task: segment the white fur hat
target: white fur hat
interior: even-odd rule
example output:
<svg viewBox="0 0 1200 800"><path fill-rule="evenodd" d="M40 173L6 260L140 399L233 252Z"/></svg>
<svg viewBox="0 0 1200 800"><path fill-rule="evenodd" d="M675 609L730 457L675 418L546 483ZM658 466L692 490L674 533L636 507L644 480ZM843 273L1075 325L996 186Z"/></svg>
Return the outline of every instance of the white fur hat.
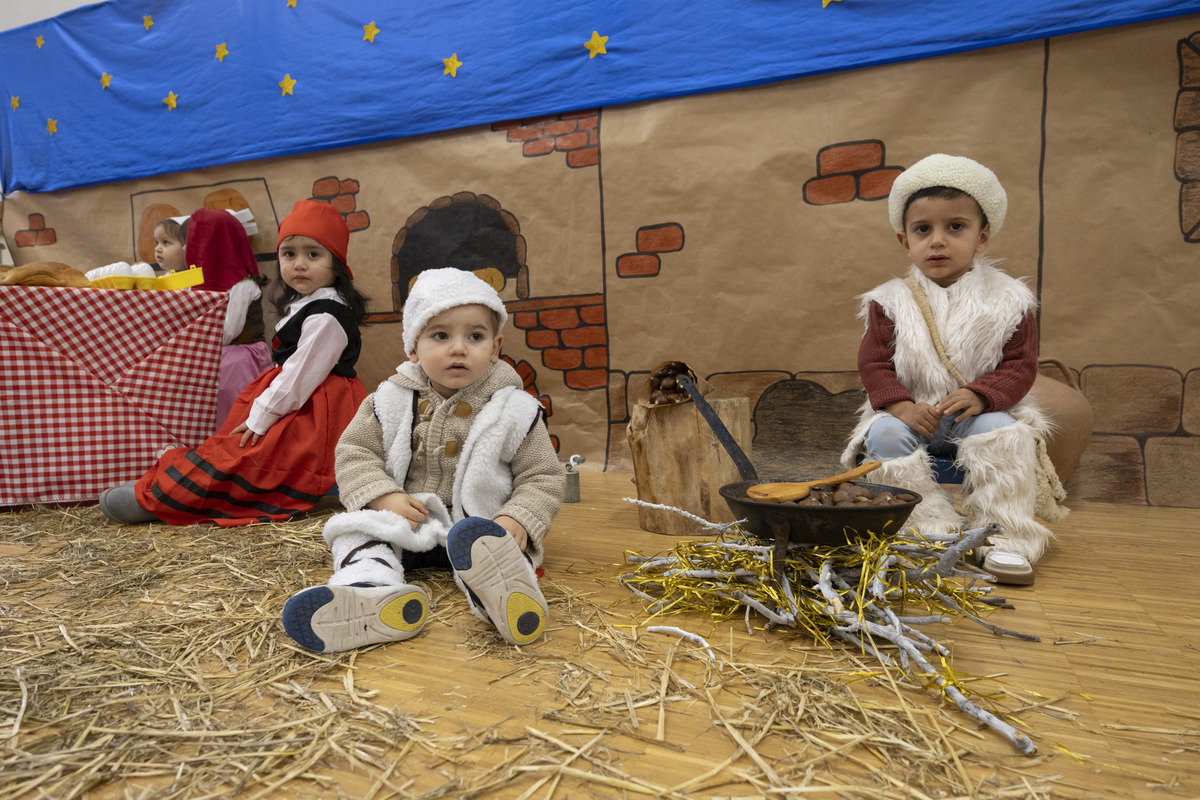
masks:
<svg viewBox="0 0 1200 800"><path fill-rule="evenodd" d="M496 313L498 321L497 333L501 332L507 319L506 307L496 291L491 285L470 272L454 268L441 268L420 272L409 293L403 310L403 342L406 356L413 352L420 333L434 316L452 308L465 305L483 305Z"/></svg>
<svg viewBox="0 0 1200 800"><path fill-rule="evenodd" d="M925 157L899 175L893 184L888 200L889 218L894 230L900 234L904 229L904 212L909 198L919 190L937 186L951 187L967 193L976 200L986 216L993 236L999 233L1005 219L1007 208L1007 195L995 174L988 168L969 158L938 153Z"/></svg>

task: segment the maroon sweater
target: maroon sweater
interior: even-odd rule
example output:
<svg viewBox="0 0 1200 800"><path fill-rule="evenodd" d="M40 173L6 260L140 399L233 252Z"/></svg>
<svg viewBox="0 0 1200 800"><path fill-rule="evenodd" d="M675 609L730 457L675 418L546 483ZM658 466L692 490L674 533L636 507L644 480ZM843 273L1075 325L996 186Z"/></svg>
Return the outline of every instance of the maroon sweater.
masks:
<svg viewBox="0 0 1200 800"><path fill-rule="evenodd" d="M1038 332L1035 313L1031 310L1024 317L1011 337L1004 345L1001 361L994 370L965 385L984 399L986 411L1003 411L1015 405L1028 393L1038 372ZM914 399L907 389L899 380L893 363L895 332L895 325L878 303L870 302L867 329L861 342L858 358L858 370L873 409L878 410L897 402Z"/></svg>

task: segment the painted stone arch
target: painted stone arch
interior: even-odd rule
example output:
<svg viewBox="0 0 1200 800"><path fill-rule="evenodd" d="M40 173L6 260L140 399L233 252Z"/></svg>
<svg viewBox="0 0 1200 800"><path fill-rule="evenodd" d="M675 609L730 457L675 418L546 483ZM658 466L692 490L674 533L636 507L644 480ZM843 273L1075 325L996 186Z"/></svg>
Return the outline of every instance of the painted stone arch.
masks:
<svg viewBox="0 0 1200 800"><path fill-rule="evenodd" d="M138 226L136 259L153 265L155 261L154 229L161 220L185 215L177 207L167 203L156 203L147 207L142 213ZM225 188L211 191L205 196L202 207L206 209L226 209L236 211L244 210L250 207L244 196L235 189Z"/></svg>
<svg viewBox="0 0 1200 800"><path fill-rule="evenodd" d="M516 217L491 196L463 191L439 198L413 212L393 240L391 262L393 305L394 311L402 311L410 287L419 273L427 269L454 267L474 272L501 293L511 283L515 284L516 297L526 299L529 293L526 244Z"/></svg>

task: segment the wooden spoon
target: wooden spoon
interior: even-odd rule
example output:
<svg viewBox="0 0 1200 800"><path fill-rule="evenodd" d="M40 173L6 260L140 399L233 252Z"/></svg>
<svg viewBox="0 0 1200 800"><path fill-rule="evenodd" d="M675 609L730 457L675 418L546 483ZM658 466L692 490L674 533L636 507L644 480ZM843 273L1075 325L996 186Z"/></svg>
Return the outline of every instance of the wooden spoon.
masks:
<svg viewBox="0 0 1200 800"><path fill-rule="evenodd" d="M812 488L845 482L864 475L880 467L882 461L870 461L863 463L854 469L836 476L807 482L786 482L758 484L747 488L747 495L751 500L779 503L799 500L809 495Z"/></svg>

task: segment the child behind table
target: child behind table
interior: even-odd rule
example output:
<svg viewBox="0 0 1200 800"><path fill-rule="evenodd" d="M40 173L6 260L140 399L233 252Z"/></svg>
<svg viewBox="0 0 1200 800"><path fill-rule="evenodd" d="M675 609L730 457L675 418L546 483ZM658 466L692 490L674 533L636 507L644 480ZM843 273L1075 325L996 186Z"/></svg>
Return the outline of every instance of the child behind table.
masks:
<svg viewBox="0 0 1200 800"><path fill-rule="evenodd" d="M1054 519L1066 514L1052 500L1039 506L1037 438L1047 433L1048 423L1028 393L1038 372L1036 298L1027 285L996 268L982 254L1005 220L1008 196L992 171L970 159L939 154L920 160L896 179L889 198L889 219L912 263L907 278L895 278L862 296L861 316L867 321L857 363L868 398L842 459L848 464L861 451L884 463L871 480L914 490L923 496L908 523L929 536L960 529L966 520L955 510L951 496L937 484L930 455L946 455L957 447L957 462L965 469L965 507L975 513L975 525L998 523L1004 532L983 549L986 569L1005 582L1028 583L1052 533L1034 518L1036 508ZM946 366L921 307L926 301L950 366Z"/></svg>
<svg viewBox="0 0 1200 800"><path fill-rule="evenodd" d="M545 537L562 501L565 477L548 434L541 404L526 392L516 371L499 357L506 310L496 291L471 273L451 268L421 272L404 306L403 341L408 360L363 403L338 444L336 469L341 500L349 512L331 517L323 533L332 549L334 571L326 586L305 589L291 598L283 610L284 629L301 645L317 651L341 651L374 643L404 640L416 635L427 619L428 597L422 588L406 583L404 571L428 566L451 570L475 615L489 622L512 644L529 644L543 632L548 610L534 571L543 559Z"/></svg>
<svg viewBox="0 0 1200 800"><path fill-rule="evenodd" d="M243 224L229 211L222 209L200 209L193 213L186 224L186 259L188 264L202 268L204 281L195 288L202 290L225 292L229 297L222 335L222 354L218 387L216 425L220 429L241 392L257 377L272 365L271 348L264 342L264 325L260 286L266 281L260 275L255 256Z"/></svg>
<svg viewBox="0 0 1200 800"><path fill-rule="evenodd" d="M188 216L165 218L156 223L153 233L155 244L155 259L159 268L168 274L187 268L187 261L185 251Z"/></svg>
<svg viewBox="0 0 1200 800"><path fill-rule="evenodd" d="M140 480L105 490L100 497L100 508L107 517L126 524L159 520L176 526L208 521L229 526L290 519L312 509L334 486L334 450L339 437L367 393L353 370L361 347L359 324L365 316L365 298L355 289L346 259L349 231L340 214L329 205L302 199L280 224L278 244L283 317L276 327L273 357L276 366L259 375L240 395L219 431L197 447L168 450Z"/></svg>

